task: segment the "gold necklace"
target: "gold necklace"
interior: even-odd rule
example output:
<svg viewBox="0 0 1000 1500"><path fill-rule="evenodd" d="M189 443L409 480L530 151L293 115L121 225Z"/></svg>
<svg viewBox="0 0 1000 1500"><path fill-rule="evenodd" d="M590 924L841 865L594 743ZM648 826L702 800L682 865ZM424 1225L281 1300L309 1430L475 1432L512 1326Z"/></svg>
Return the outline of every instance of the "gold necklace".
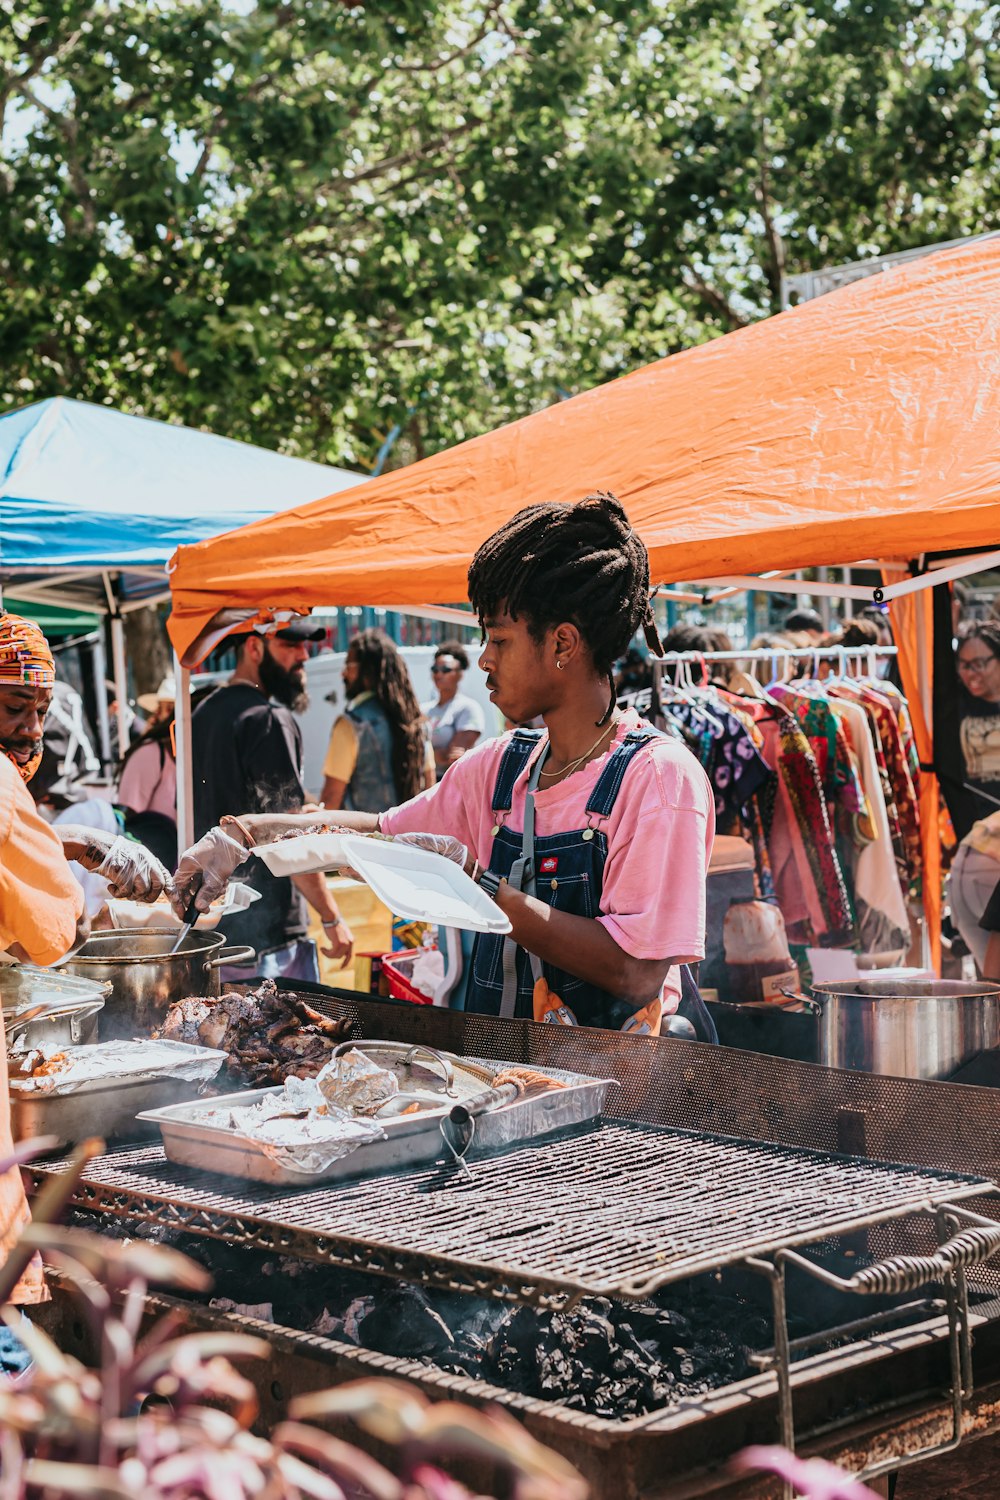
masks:
<svg viewBox="0 0 1000 1500"><path fill-rule="evenodd" d="M547 776L551 778L564 775L574 770L584 763L596 750L610 730L614 730L617 724L617 719L613 719L590 748L579 757L555 771L547 771L543 769L539 773L539 781Z"/></svg>

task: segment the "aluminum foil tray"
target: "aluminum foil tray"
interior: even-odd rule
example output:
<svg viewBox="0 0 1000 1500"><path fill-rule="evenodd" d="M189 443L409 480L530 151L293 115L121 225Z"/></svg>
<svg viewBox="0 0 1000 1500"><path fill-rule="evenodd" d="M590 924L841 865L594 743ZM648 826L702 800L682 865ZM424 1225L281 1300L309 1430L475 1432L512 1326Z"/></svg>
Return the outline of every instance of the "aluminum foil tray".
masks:
<svg viewBox="0 0 1000 1500"><path fill-rule="evenodd" d="M366 1143L317 1174L301 1171L273 1160L256 1139L202 1119L209 1108L249 1106L281 1090L272 1088L227 1095L223 1101L199 1101L146 1110L141 1119L160 1128L165 1154L170 1161L200 1169L282 1186L314 1187L323 1183L355 1179L429 1164L449 1155L439 1125L456 1100L444 1098L441 1106L410 1115L379 1120L385 1138ZM598 1079L550 1068L534 1069L568 1086L503 1105L478 1117L468 1160L571 1127L588 1125L600 1119L611 1080ZM512 1065L492 1060L468 1058L453 1061L474 1064L492 1076Z"/></svg>
<svg viewBox="0 0 1000 1500"><path fill-rule="evenodd" d="M157 1131L140 1118L143 1112L192 1098L219 1070L227 1054L217 1050L170 1041L116 1042L65 1049L68 1055L77 1054L89 1061L102 1058L102 1068L75 1079L54 1074L42 1079L9 1077L13 1138L19 1140L53 1135L63 1147L95 1135L106 1140L130 1140L154 1137Z"/></svg>

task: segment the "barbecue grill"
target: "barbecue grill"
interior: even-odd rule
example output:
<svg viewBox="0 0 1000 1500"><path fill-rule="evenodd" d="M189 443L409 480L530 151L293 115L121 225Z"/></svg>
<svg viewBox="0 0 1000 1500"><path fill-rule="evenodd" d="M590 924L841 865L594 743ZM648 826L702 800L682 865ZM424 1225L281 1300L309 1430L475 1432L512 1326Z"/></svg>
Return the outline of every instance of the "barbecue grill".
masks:
<svg viewBox="0 0 1000 1500"><path fill-rule="evenodd" d="M489 1056L621 1079L602 1128L513 1150L472 1164L472 1180L442 1168L286 1194L169 1164L158 1147L118 1150L90 1164L73 1200L79 1207L280 1254L553 1309L586 1295L634 1298L695 1274L740 1267L765 1281L773 1302L774 1342L764 1361L778 1376L762 1375L674 1411L616 1424L545 1404L546 1437L578 1461L581 1436L605 1451L653 1434L733 1420L736 1409L766 1420L732 1442L780 1437L794 1445L792 1390L810 1428L843 1419L844 1376L851 1371L851 1400L867 1411L950 1381L949 1426L933 1425L909 1459L956 1445L969 1418L972 1378L966 1272L1000 1245L1000 1225L986 1216L993 1187L980 1172L993 1170L998 1107L988 1090L960 1089L972 1098L970 1115L950 1086L850 1074L675 1041L548 1027L326 995L317 988L308 999L333 1014L359 1018L362 1033L426 1043L464 1055ZM788 1275L852 1294L902 1295L931 1285L943 1299L912 1331L887 1333L879 1315L850 1319L851 1352L815 1353L789 1340L784 1294ZM863 1452L869 1475L899 1465L897 1452L870 1446ZM438 1377L452 1392L482 1398L482 1383L454 1375ZM929 1165L897 1166L865 1157L873 1151ZM338 1370L348 1357L343 1346L320 1340ZM968 1121L979 1123L983 1159L975 1156ZM33 1167L36 1184L61 1168L59 1162ZM690 1452L732 1451L705 1437ZM378 1358L354 1349L353 1366ZM840 1386L840 1416L829 1388ZM757 1139L721 1134L721 1125Z"/></svg>

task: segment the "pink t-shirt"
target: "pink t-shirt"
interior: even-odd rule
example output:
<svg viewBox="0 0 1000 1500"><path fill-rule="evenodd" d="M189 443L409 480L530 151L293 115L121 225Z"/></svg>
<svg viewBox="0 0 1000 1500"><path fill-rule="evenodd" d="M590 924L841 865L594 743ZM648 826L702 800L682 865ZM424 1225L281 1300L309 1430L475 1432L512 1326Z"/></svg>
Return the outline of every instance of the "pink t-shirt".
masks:
<svg viewBox="0 0 1000 1500"><path fill-rule="evenodd" d="M609 818L591 819L585 808L610 755L629 731L648 726L633 709L624 712L607 752L558 784L535 793L536 833L539 837L585 828L591 821L607 835L608 853L604 871L600 921L624 952L639 959L696 959L705 955L706 877L714 836L714 799L708 778L692 753L677 741L659 736L633 756ZM448 833L461 839L485 867L490 861L495 818L491 804L499 764L510 737L509 733L466 752L448 771L440 784L382 815L380 827L387 833L418 832ZM511 812L502 819L512 831L521 831L529 770L544 741L514 786ZM679 972L673 967L664 986L665 1011L673 1011L680 991Z"/></svg>
<svg viewBox="0 0 1000 1500"><path fill-rule="evenodd" d="M130 754L122 771L118 791L119 804L137 813L154 812L177 821L176 793L176 764L168 748L153 742L147 742Z"/></svg>

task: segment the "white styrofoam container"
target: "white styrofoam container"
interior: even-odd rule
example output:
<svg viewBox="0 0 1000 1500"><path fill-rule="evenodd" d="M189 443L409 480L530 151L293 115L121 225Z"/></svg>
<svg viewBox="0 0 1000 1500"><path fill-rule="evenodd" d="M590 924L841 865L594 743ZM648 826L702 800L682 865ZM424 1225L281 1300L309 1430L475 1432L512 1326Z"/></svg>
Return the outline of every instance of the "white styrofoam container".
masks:
<svg viewBox="0 0 1000 1500"><path fill-rule="evenodd" d="M456 864L443 856L402 843L342 835L344 862L361 876L384 904L395 914L410 919L478 932L508 933L512 924L492 899Z"/></svg>

